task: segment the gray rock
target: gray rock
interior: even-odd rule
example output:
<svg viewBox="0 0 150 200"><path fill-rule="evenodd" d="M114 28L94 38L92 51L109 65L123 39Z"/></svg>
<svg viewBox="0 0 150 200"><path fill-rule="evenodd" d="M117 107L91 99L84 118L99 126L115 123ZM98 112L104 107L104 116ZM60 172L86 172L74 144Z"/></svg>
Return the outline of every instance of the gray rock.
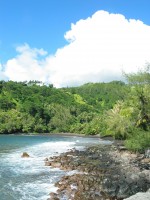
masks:
<svg viewBox="0 0 150 200"><path fill-rule="evenodd" d="M150 158L150 148L149 148L145 150L145 156L146 158Z"/></svg>
<svg viewBox="0 0 150 200"><path fill-rule="evenodd" d="M140 192L135 194L135 195L128 197L130 198L123 199L126 200L150 200L150 188L148 191L144 193Z"/></svg>

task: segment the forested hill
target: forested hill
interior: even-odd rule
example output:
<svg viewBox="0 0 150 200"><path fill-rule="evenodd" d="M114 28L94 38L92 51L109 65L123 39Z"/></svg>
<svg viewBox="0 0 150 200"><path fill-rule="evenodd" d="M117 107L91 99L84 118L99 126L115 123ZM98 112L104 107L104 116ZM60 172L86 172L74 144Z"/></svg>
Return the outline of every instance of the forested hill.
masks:
<svg viewBox="0 0 150 200"><path fill-rule="evenodd" d="M57 89L52 86L54 85L45 85L37 81L24 82L0 81L0 134L17 133L48 133L52 132L55 133L68 132L73 133L92 134L111 135L115 138L126 139L126 146L134 150L139 150L147 147L150 143L150 66L148 66L144 71L140 71L136 74L130 74L126 75L127 84L120 81L113 81L109 83L88 83L78 87L63 88Z"/></svg>
<svg viewBox="0 0 150 200"><path fill-rule="evenodd" d="M125 86L125 83L121 81L113 81L109 83L88 83L83 85L79 87L75 87L64 89L64 91L68 91L75 96L80 95L84 100L87 104L92 106L100 112L101 112L104 110L112 108L115 103L119 100L124 100L126 96L128 88L126 84Z"/></svg>
<svg viewBox="0 0 150 200"><path fill-rule="evenodd" d="M7 81L9 82L0 81L0 133L10 133L23 132L27 133L32 132L75 132L89 134L97 134L99 130L88 131L86 127L88 123L92 121L95 116L98 116L98 114L113 107L117 100L124 100L127 86L122 82L100 83L89 83L79 87L57 89L50 85L43 85L37 81L23 82L19 82Z"/></svg>

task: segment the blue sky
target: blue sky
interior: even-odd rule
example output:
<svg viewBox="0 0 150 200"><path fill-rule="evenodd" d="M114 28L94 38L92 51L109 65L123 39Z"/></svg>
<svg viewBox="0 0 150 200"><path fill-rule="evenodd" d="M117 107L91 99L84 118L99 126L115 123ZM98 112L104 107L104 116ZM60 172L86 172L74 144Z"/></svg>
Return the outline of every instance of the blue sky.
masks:
<svg viewBox="0 0 150 200"><path fill-rule="evenodd" d="M63 65L58 67L59 75L56 76L56 68L52 61L47 63L47 60L53 57L57 57L57 63L59 63L61 59L58 51L61 51L61 54L64 54L64 59L69 59L66 54L66 46L71 50L71 46L73 46L74 41L70 42L70 38L65 38L66 33L72 30L72 23L79 30L81 25L77 26L78 22L84 21L83 26L88 29L88 18L92 18L96 12L104 10L109 14L121 14L127 20L134 19L137 23L139 19L146 27L143 26L143 32L149 33L150 19L149 11L150 5L150 0L0 0L0 71L0 79L5 78L7 79L18 80L17 77L13 77L10 73L18 73L18 77L20 76L19 72L21 68L22 79L27 79L27 74L22 58L29 53L31 55L25 60L31 60L38 63L37 66L37 71L39 70L38 67L42 70L46 70L46 74L48 73L55 74L53 77L46 78L44 71L42 80L46 82L53 82L56 78L59 79L68 78L65 75L61 76ZM94 73L91 79L89 78L92 71L89 70L89 74L85 74L81 73L81 77L87 81L104 81L98 78L100 71L103 72L103 78L107 72L104 72L104 69L99 70L95 69L98 73ZM54 85L59 86L65 86L65 84L70 85L69 81L63 84L61 80ZM9 63L15 60L16 68L10 69L11 67ZM96 16L97 20L103 19L103 14L102 13ZM85 81L75 80L70 84L72 85L79 81L79 84ZM118 64L118 66L125 66L123 61ZM68 70L71 66L65 67L63 71ZM78 55L78 60L82 62L82 58ZM142 27L136 23L140 28L135 30L142 30ZM136 67L139 68L138 63L135 63ZM80 30L81 35L85 30ZM17 50L20 46L23 50ZM36 66L34 66L33 73L36 69ZM143 41L145 45L144 36L143 34ZM146 63L148 61L146 56L145 61ZM104 26L100 22L99 26ZM91 53L87 52L87 57ZM101 65L98 61L96 65ZM143 64L140 60L139 65ZM78 77L77 72L74 76ZM110 22L105 24L109 26ZM33 62L31 62L31 67L33 66ZM147 43L149 42L149 38L145 38L148 40ZM36 51L35 55L31 54ZM96 60L94 57L90 59ZM51 71L47 69L51 67ZM109 73L107 77L111 77ZM46 63L41 65L41 62ZM83 71L86 70L83 66ZM102 39L96 38L100 41ZM21 60L19 63L17 59ZM23 73L26 75L24 78ZM42 54L40 50L43 50ZM91 34L91 39L92 37L92 31ZM107 38L103 39L107 40ZM98 53L97 49L96 53ZM80 64L80 62L76 64ZM74 71L73 67L72 71Z"/></svg>

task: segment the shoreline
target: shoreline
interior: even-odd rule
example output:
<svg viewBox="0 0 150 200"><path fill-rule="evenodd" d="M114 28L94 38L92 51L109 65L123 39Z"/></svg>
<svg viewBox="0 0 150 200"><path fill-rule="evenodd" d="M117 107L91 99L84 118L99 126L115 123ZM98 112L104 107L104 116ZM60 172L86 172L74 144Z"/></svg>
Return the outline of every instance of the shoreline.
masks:
<svg viewBox="0 0 150 200"><path fill-rule="evenodd" d="M12 135L19 136L66 136L71 137L71 136L75 137L75 136L79 137L92 138L98 138L102 139L99 134L95 135L87 135L83 134L71 133L39 133L41 134L35 133L19 133L13 134L15 133L11 133L9 134L0 134L1 135L8 136L6 135L10 136L14 136Z"/></svg>
<svg viewBox="0 0 150 200"><path fill-rule="evenodd" d="M147 158L147 154L136 154L128 151L123 145L122 141L115 140L111 137L100 137L99 135L91 137L97 140L107 141L111 141L106 144L93 144L93 146L87 146L81 150L76 150L75 148L69 149L65 153L45 159L45 165L54 168L58 168L71 173L62 177L55 185L58 189L56 193L51 192L49 200L58 200L62 199L69 200L120 200L125 199L139 192L146 192L150 187L150 153ZM69 137L74 137L91 138L88 136L78 134L64 133L57 133L55 134L33 134L29 135L21 134L14 134L15 137L16 135L23 136L51 136L58 137L56 136ZM135 199L136 200L141 200L141 199ZM142 199L143 200L148 200L146 199ZM90 144L90 138L89 141Z"/></svg>
<svg viewBox="0 0 150 200"><path fill-rule="evenodd" d="M68 171L76 170L79 172L72 175L62 177L61 180L54 185L59 188L56 193L51 193L49 200L58 200L63 198L73 200L121 200L129 197L139 192L146 192L150 187L150 159L146 159L144 155L138 154L134 154L122 148L119 148L120 144L115 141L113 144L103 145L96 145L89 147L84 150L80 151L74 149L55 157L47 158L45 161L45 165L54 168L59 168L63 170Z"/></svg>

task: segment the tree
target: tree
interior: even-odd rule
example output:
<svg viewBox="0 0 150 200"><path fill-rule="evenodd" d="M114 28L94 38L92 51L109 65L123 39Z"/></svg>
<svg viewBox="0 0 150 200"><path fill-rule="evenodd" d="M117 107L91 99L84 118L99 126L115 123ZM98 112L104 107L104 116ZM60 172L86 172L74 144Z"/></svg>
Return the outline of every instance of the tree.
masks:
<svg viewBox="0 0 150 200"><path fill-rule="evenodd" d="M69 125L72 123L73 119L73 118L70 113L70 110L66 108L61 105L57 104L51 104L50 108L51 106L50 112L52 117L48 125L50 131L52 131L65 132L69 130Z"/></svg>
<svg viewBox="0 0 150 200"><path fill-rule="evenodd" d="M113 108L106 112L105 118L106 128L106 134L111 135L115 138L120 139L126 139L131 133L134 126L134 121L132 120L133 108L134 107L128 106L124 103L126 102L120 101L118 101L114 106Z"/></svg>
<svg viewBox="0 0 150 200"><path fill-rule="evenodd" d="M133 101L132 102L134 107L136 105L138 109L137 118L137 123L136 121L137 126L138 126L145 130L149 130L150 128L150 64L147 64L147 65L144 70L141 70L136 73L126 74L125 75L126 79L131 86L131 90L130 97Z"/></svg>

